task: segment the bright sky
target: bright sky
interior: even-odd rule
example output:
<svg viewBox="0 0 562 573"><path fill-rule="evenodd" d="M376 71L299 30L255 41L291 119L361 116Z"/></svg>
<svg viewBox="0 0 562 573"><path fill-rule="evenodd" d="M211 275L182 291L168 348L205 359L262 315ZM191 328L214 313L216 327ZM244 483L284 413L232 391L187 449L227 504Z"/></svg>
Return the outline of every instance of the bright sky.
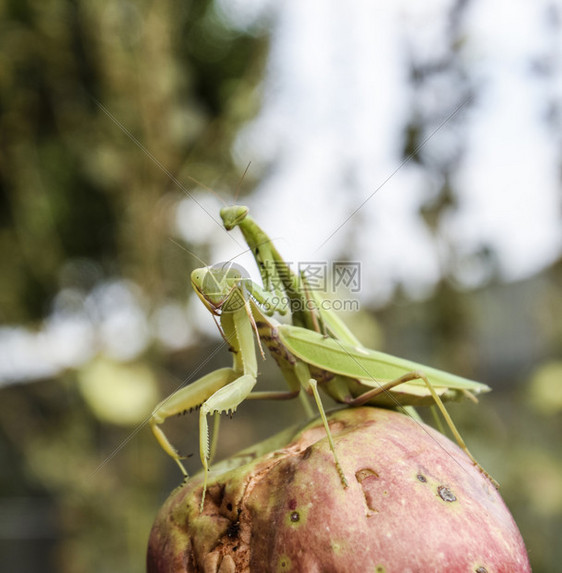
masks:
<svg viewBox="0 0 562 573"><path fill-rule="evenodd" d="M383 300L394 282L401 282L414 294L423 294L439 278L439 248L415 214L420 203L437 184L411 162L400 168L400 139L404 122L413 103L424 105L444 120L452 107L447 84L413 95L407 81L407 48L429 61L446 52L448 12L452 2L434 0L429 2L352 0L344 4L325 0L289 1L277 4L261 0L220 1L223 10L241 26L251 24L263 12L274 10L271 53L263 93L263 108L256 120L241 133L235 152L242 169L248 162L269 164L273 171L262 184L251 204L253 215L278 243L287 260L330 260L340 252L340 245L353 236L358 245L356 258L362 262L362 282L371 289L361 294L367 300ZM498 254L502 275L507 281L524 278L542 269L560 255L562 240L557 158L560 142L544 122L546 98L560 102L562 95L562 34L550 23L546 2L511 1L471 1L461 34L464 42L458 56L470 79L482 88L475 103L468 104L463 120L466 127L465 156L455 177L461 208L441 229L442 235L467 256L487 244ZM446 127L434 134L426 147L427 152L446 154L453 135ZM547 60L557 72L553 78L541 78L531 72L534 63ZM391 175L390 179L324 246L320 245ZM458 277L470 287L479 283L468 266ZM225 244L224 259L232 255L231 245Z"/></svg>

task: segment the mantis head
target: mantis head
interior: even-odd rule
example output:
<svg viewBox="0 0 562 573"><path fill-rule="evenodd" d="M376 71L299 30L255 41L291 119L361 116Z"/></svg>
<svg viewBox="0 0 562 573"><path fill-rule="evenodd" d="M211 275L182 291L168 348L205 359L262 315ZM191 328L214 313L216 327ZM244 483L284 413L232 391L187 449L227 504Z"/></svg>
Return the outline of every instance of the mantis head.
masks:
<svg viewBox="0 0 562 573"><path fill-rule="evenodd" d="M247 274L242 267L231 262L226 262L196 269L191 274L191 283L196 293L208 310L214 314L218 314L223 310L233 311L239 309L244 303L244 295L242 291L245 283L248 279Z"/></svg>
<svg viewBox="0 0 562 573"><path fill-rule="evenodd" d="M248 207L234 205L236 206L225 207L220 211L220 215L223 221L225 229L229 231L240 224L247 216L249 211Z"/></svg>

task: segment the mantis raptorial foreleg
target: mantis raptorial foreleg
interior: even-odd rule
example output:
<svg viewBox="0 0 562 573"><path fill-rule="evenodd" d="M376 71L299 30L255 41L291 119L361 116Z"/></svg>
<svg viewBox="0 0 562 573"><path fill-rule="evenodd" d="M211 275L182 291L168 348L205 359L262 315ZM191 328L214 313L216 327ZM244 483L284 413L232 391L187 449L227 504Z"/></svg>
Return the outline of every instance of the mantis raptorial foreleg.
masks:
<svg viewBox="0 0 562 573"><path fill-rule="evenodd" d="M179 390L161 402L154 410L149 423L152 430L161 447L176 461L185 477L189 476L181 461L181 457L165 435L159 426L168 418L198 407L213 395L216 391L235 380L240 375L231 368L222 368L206 375L189 385Z"/></svg>
<svg viewBox="0 0 562 573"><path fill-rule="evenodd" d="M218 440L219 431L220 425L220 415L218 414L214 416L213 423L213 428L211 436L210 450L209 455L209 465L211 465L215 457Z"/></svg>
<svg viewBox="0 0 562 573"><path fill-rule="evenodd" d="M178 464L184 476L188 475L177 452L172 446L159 425L169 417L200 406L200 455L204 471L204 479L202 505L205 495L209 463L213 452L216 439L216 430L213 436L213 446L209 443L208 415L235 411L239 404L247 398L256 383L257 373L256 351L254 341L254 323L248 302L244 301L242 305L221 315L221 328L233 354L233 367L220 369L205 376L186 387L181 389L160 404L154 411L150 421L151 428L161 446ZM215 419L215 430L219 429Z"/></svg>
<svg viewBox="0 0 562 573"><path fill-rule="evenodd" d="M248 374L242 376L219 390L203 403L200 410L200 451L204 474L203 492L201 503L201 509L202 511L207 486L207 482L210 459L209 432L208 428L207 415L212 414L219 414L223 412L235 411L238 405L248 397L252 389L256 383L256 377Z"/></svg>
<svg viewBox="0 0 562 573"><path fill-rule="evenodd" d="M247 398L256 382L256 376L251 374L241 375L231 368L223 368L207 375L197 381L173 394L159 405L154 411L150 421L151 428L156 438L165 452L175 460L186 479L188 474L181 461L181 457L165 435L159 426L168 418L200 406L200 456L204 471L204 480L202 501L203 505L207 482L208 469L215 445L210 447L207 417L210 414L219 414L223 412L235 411L239 404ZM216 442L218 426L215 419L215 429L212 442Z"/></svg>

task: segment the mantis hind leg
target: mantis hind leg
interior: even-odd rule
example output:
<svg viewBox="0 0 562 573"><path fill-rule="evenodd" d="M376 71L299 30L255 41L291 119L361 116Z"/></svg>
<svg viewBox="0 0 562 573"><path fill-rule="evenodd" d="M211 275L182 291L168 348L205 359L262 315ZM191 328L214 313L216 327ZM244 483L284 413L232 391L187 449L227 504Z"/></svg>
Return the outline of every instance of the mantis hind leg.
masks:
<svg viewBox="0 0 562 573"><path fill-rule="evenodd" d="M477 461L468 449L465 443L443 403L433 386L425 374L419 371L412 371L396 379L381 385L366 392L360 396L347 402L351 406L359 406L366 403L376 396L391 389L396 386L414 380L422 380L426 385L433 399L459 446L465 453L482 474L486 476L497 489L500 485L491 477Z"/></svg>

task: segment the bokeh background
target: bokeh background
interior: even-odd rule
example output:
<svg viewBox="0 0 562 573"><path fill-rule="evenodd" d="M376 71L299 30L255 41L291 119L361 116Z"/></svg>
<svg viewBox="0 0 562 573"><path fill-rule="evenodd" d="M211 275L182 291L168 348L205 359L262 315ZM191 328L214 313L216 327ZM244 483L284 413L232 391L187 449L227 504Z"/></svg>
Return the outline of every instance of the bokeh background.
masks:
<svg viewBox="0 0 562 573"><path fill-rule="evenodd" d="M559 571L562 560L562 264L561 260L562 86L562 2L435 0L429 2L220 0L172 1L0 0L0 570L73 573L143 571L150 525L161 503L181 479L177 467L159 448L145 423L155 404L180 386L231 361L212 319L191 292L188 277L194 267L234 258L258 278L240 235L222 230L218 208L236 201L246 203L289 261L322 264L341 261L360 262L359 312L345 318L365 344L486 382L494 389L477 404L451 405L451 411L474 454L502 485L501 491L520 528L535 572ZM298 403L243 403L234 418L223 422L218 454L221 458L303 419ZM166 422L167 433L188 459L189 471L199 470L197 416L186 416ZM268 358L261 366L260 388L281 388L283 382Z"/></svg>

